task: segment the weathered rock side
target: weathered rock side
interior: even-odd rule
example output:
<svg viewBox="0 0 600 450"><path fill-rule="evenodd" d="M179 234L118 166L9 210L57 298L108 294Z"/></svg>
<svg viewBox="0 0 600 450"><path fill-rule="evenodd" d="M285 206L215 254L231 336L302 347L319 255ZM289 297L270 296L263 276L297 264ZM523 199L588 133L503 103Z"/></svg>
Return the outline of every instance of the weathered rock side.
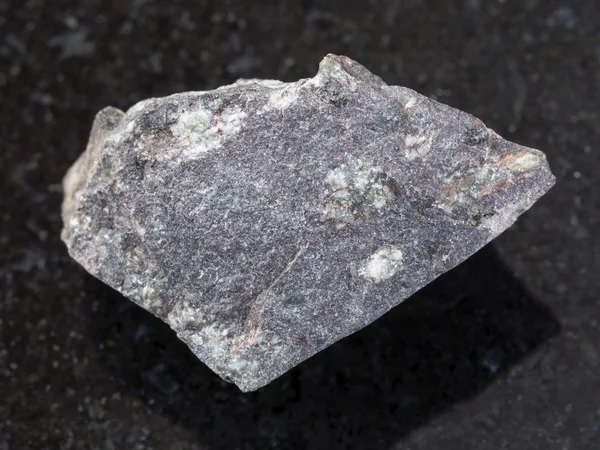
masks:
<svg viewBox="0 0 600 450"><path fill-rule="evenodd" d="M64 180L63 239L72 255L87 271L168 323L193 352L218 374L248 392L261 387L320 350L367 325L444 272L457 265L503 231L555 183L543 153L505 141L476 118L402 87L390 86L348 57L327 55L314 78L291 83L268 80L244 80L209 92L190 92L140 102L125 113L108 107L97 115L87 149L69 171Z"/></svg>

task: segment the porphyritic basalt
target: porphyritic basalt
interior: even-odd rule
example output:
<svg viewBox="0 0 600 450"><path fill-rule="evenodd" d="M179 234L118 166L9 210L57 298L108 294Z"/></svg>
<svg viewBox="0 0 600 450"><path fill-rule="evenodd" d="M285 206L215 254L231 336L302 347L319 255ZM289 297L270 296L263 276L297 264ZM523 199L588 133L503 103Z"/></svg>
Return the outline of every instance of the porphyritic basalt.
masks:
<svg viewBox="0 0 600 450"><path fill-rule="evenodd" d="M211 91L183 93L144 101L123 112L110 107L97 114L87 149L64 177L63 238L71 254L86 270L168 323L191 350L220 376L237 384L244 392L257 389L334 342L367 325L444 272L457 265L503 231L555 183L543 153L504 140L471 115L436 102L404 87L390 86L356 62L343 56L327 55L314 78L288 83L270 80L246 80Z"/></svg>

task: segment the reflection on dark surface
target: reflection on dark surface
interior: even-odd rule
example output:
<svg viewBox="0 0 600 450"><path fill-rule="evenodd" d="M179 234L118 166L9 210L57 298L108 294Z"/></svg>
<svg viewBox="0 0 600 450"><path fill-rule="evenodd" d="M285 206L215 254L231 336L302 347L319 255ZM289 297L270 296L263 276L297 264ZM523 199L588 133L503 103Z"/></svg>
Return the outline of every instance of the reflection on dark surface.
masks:
<svg viewBox="0 0 600 450"><path fill-rule="evenodd" d="M488 246L466 262L437 280L372 325L326 349L258 392L243 395L235 386L223 382L198 360L164 323L90 276L86 281L91 332L100 342L112 342L97 354L106 369L120 378L133 394L149 400L179 423L197 432L199 443L215 448L324 448L334 445L346 448L376 448L396 440L451 405L474 396L519 360L558 331L558 324L546 308L532 299L503 265L492 248Z"/></svg>

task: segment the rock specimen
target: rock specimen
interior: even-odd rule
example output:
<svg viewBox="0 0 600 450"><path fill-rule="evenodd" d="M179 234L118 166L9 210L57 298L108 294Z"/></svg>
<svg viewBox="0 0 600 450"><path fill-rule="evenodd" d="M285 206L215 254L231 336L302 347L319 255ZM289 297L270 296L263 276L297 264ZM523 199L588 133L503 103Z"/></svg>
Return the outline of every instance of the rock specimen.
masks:
<svg viewBox="0 0 600 450"><path fill-rule="evenodd" d="M451 269L499 234L553 185L554 179L541 152L505 141L473 116L433 101L407 88L388 85L348 57L329 55L321 63L316 77L291 83L268 80L245 80L207 92L190 92L140 102L125 113L109 106L97 115L87 149L64 178L63 237L73 258L95 276L168 323L197 356L223 378L237 384L244 391L255 390L336 341L364 327L447 270Z"/></svg>

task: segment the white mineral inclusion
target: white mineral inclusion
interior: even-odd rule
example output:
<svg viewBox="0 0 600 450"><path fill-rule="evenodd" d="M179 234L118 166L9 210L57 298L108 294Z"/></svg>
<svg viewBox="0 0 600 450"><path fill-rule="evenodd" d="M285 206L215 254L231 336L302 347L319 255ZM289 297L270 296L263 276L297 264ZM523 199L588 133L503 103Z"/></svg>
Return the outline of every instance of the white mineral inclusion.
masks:
<svg viewBox="0 0 600 450"><path fill-rule="evenodd" d="M325 180L332 190L336 191L340 189L346 189L349 185L349 173L345 165L343 165L330 171L327 175Z"/></svg>
<svg viewBox="0 0 600 450"><path fill-rule="evenodd" d="M298 83L284 82L279 80L265 79L241 79L230 85L218 88L215 90L224 90L229 89L232 87L248 86L253 85L269 89L273 92L269 96L269 100L258 113L259 115L272 110L275 109L283 110L293 104L298 99Z"/></svg>
<svg viewBox="0 0 600 450"><path fill-rule="evenodd" d="M196 351L203 351L215 358L221 358L225 356L227 352L226 348L222 343L222 338L219 337L212 326L209 326L200 331L188 331L180 332L177 334L197 348Z"/></svg>
<svg viewBox="0 0 600 450"><path fill-rule="evenodd" d="M136 129L137 125L136 121L135 120L131 120L128 124L126 128L127 132L131 133Z"/></svg>
<svg viewBox="0 0 600 450"><path fill-rule="evenodd" d="M193 304L187 301L181 301L180 303L176 303L167 316L166 321L174 331L178 332L184 329L189 324L198 324L204 322L204 317L201 311L194 307Z"/></svg>
<svg viewBox="0 0 600 450"><path fill-rule="evenodd" d="M344 164L331 170L325 177L325 183L327 190L327 200L323 210L323 218L327 220L334 220L338 222L338 227L342 227L346 223L351 223L356 219L355 214L360 211L367 214L373 209L378 210L384 207L392 196L391 190L381 179L382 172L377 168L369 165L360 160L354 160L348 166Z"/></svg>
<svg viewBox="0 0 600 450"><path fill-rule="evenodd" d="M524 154L514 158L505 166L513 172L522 173L538 167L542 164L543 160L543 156L536 151L532 149L530 153L524 153Z"/></svg>
<svg viewBox="0 0 600 450"><path fill-rule="evenodd" d="M230 330L222 330L214 322L213 324L201 326L206 323L206 319L202 312L187 300L175 305L168 315L166 321L177 334L181 338L194 347L196 351L202 351L209 354L215 358L221 358L225 356L227 352L227 348L223 343L222 337L227 335ZM241 370L249 363L241 357L231 359L228 364L231 370ZM199 329L195 329L199 326L203 327ZM193 328L189 328L191 324Z"/></svg>
<svg viewBox="0 0 600 450"><path fill-rule="evenodd" d="M243 121L247 114L237 106L224 109L219 115L215 115L212 111L203 109L193 111L189 111L181 115L178 121L171 127L171 131L175 137L180 139L182 146L182 151L179 157L183 160L197 159L210 151L220 147L224 141L236 134L241 130Z"/></svg>
<svg viewBox="0 0 600 450"><path fill-rule="evenodd" d="M269 99L266 109L274 108L282 110L287 108L293 104L297 100L298 96L298 90L290 86L294 83L287 83L282 85L279 89L274 90Z"/></svg>
<svg viewBox="0 0 600 450"><path fill-rule="evenodd" d="M145 285L142 290L141 295L141 301L145 308L151 310L160 306L161 304L161 300L158 294L155 289L148 285Z"/></svg>
<svg viewBox="0 0 600 450"><path fill-rule="evenodd" d="M410 97L406 104L404 105L405 109L410 109L414 107L417 103L417 101L416 97Z"/></svg>
<svg viewBox="0 0 600 450"><path fill-rule="evenodd" d="M235 355L229 360L227 364L230 369L236 371L241 371L247 368L248 364L249 364L248 360L238 355Z"/></svg>
<svg viewBox="0 0 600 450"><path fill-rule="evenodd" d="M512 183L521 175L538 168L544 164L545 158L542 153L536 150L528 148L521 152L502 158L498 158L483 165L464 172L459 170L443 180L448 184L455 183L457 188L449 190L441 196L436 205L448 213L452 212L458 205L479 199L488 194L498 185L503 182ZM523 200L515 204L515 209L510 212L497 211L494 218L484 221L482 226L491 230L497 234L512 224L520 212L529 208L534 202L524 201L528 206L518 206ZM508 219L512 218L512 222Z"/></svg>
<svg viewBox="0 0 600 450"><path fill-rule="evenodd" d="M431 150L433 139L433 135L407 135L405 138L405 155L407 159L412 160L418 157L425 156Z"/></svg>
<svg viewBox="0 0 600 450"><path fill-rule="evenodd" d="M359 273L362 276L370 279L377 283L388 279L394 275L402 267L403 261L403 254L399 248L392 246L384 246L379 249L367 259L360 269Z"/></svg>

